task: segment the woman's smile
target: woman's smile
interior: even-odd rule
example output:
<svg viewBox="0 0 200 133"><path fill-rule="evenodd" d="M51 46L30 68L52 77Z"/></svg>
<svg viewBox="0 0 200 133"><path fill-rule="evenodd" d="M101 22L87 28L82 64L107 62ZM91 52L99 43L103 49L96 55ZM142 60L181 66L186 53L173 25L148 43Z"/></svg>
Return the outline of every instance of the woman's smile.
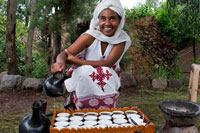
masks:
<svg viewBox="0 0 200 133"><path fill-rule="evenodd" d="M107 33L111 32L112 28L104 28L104 31Z"/></svg>

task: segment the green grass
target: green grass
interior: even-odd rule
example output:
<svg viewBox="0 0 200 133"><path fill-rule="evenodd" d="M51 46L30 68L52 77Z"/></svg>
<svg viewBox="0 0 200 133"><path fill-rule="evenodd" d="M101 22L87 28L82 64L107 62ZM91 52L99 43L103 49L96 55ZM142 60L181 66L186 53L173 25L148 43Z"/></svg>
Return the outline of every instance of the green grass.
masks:
<svg viewBox="0 0 200 133"><path fill-rule="evenodd" d="M5 118L5 116L0 118L1 119L0 124L0 133L18 133L18 126L21 120L22 117L23 119L24 115L21 113L15 113L17 114L13 114L7 115Z"/></svg>
<svg viewBox="0 0 200 133"><path fill-rule="evenodd" d="M121 95L118 101L118 107L128 107L137 106L150 120L154 123L156 127L156 131L160 129L161 127L165 122L164 117L163 117L158 105L160 101L165 100L172 100L179 99L186 100L187 98L187 93L185 92L174 91L170 90L171 91L153 90L139 90L135 92L138 94L134 94L134 91L131 97L131 94L127 95L128 94L123 94L123 92L121 92ZM200 129L200 118L199 118L196 125L198 129L199 131ZM200 103L200 95L198 98L198 103Z"/></svg>

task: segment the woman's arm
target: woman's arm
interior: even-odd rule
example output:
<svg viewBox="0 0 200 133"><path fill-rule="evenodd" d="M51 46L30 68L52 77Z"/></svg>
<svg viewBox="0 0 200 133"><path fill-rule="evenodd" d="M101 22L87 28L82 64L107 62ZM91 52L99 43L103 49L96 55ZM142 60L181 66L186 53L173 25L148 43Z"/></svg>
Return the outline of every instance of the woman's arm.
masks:
<svg viewBox="0 0 200 133"><path fill-rule="evenodd" d="M74 55L72 56L74 56L83 50L91 45L95 39L95 38L88 34L85 34L81 36L68 48L66 49L70 52L70 56ZM66 52L62 51L57 57L56 59L56 63L52 64L51 68L51 72L54 73L59 72L57 71L62 71L64 69L66 62L70 62L69 63L72 61L68 60L68 54Z"/></svg>
<svg viewBox="0 0 200 133"><path fill-rule="evenodd" d="M73 63L74 64L81 66L82 65L90 65L94 67L105 66L112 67L121 56L124 50L125 44L125 42L124 42L114 45L107 59L105 60L97 61L93 61L83 60L78 58L72 54L71 53L69 50L65 50L66 54L68 55L67 60Z"/></svg>

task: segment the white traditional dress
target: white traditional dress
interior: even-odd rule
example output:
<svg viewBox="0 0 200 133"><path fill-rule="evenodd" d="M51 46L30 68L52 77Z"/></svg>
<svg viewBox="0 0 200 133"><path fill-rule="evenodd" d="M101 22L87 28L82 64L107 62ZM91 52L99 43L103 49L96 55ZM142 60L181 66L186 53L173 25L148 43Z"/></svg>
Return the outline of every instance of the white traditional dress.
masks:
<svg viewBox="0 0 200 133"><path fill-rule="evenodd" d="M72 72L72 77L66 80L65 81L65 85L68 92L73 92L74 100L77 109L88 109L93 108L97 109L102 108L116 108L116 101L119 94L118 90L120 86L120 68L119 63L122 57L129 47L131 43L130 39L126 32L122 30L124 23L124 11L121 4L119 0L103 0L96 8L94 12L93 18L90 24L90 29L83 34L89 34L95 38L94 42L86 49L76 56L82 59L95 61L102 60L106 60L108 57L114 45L125 41L125 47L123 53L116 63L111 67L103 67L105 66L95 68L89 65L85 65L78 67L72 66L69 71ZM117 30L114 36L110 37L106 36L99 31L98 24L98 15L105 9L108 8L118 13L122 18ZM108 45L103 55L102 53L101 46L101 41L108 42Z"/></svg>

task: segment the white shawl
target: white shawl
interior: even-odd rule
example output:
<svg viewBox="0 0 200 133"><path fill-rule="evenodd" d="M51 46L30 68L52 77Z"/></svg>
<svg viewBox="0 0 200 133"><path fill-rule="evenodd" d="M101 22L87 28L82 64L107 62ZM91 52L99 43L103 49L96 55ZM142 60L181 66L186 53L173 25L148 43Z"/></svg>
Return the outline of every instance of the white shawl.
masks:
<svg viewBox="0 0 200 133"><path fill-rule="evenodd" d="M92 20L91 19L89 30L88 29L85 33L92 35L94 37L99 40L103 42L108 42L110 44L118 44L122 42L126 42L126 43L125 47L124 52L130 47L131 43L130 37L127 34L123 29L125 21L125 15L124 10L121 4L120 0L102 0L102 2L98 4L98 5L95 9ZM105 9L106 9L108 8L114 11L123 18L121 18L121 21L118 27L118 28L113 36L109 37L103 34L99 29L99 19L98 17L101 12Z"/></svg>

